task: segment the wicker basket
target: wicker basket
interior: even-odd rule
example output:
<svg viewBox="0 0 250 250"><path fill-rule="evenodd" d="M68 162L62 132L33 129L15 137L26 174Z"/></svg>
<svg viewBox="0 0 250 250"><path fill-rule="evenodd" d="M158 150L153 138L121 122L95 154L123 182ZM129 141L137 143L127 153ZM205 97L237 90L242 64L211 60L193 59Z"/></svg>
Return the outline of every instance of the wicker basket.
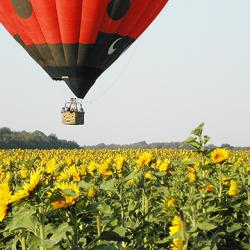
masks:
<svg viewBox="0 0 250 250"><path fill-rule="evenodd" d="M63 112L62 115L62 123L66 125L83 125L84 123L84 112Z"/></svg>

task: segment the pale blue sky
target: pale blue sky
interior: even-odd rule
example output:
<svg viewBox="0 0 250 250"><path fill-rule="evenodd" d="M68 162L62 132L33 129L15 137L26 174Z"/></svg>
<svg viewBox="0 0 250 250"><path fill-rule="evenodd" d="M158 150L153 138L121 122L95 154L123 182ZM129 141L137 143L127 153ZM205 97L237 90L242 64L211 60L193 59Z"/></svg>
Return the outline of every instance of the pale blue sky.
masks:
<svg viewBox="0 0 250 250"><path fill-rule="evenodd" d="M250 13L250 0L171 0L154 23L132 47L108 70L99 78L84 100L84 108L86 112L86 126L74 127L63 126L60 121L60 110L65 100L73 96L64 83L54 82L48 76L7 33L0 25L0 70L1 74L0 85L0 127L7 126L14 130L25 130L29 131L40 130L47 134L54 133L59 137L77 141L81 145L102 143L129 143L145 140L149 142L157 142L180 141L184 140L195 126L204 121L206 125L206 132L213 138L212 143L219 144L226 142L235 145L250 145Z"/></svg>

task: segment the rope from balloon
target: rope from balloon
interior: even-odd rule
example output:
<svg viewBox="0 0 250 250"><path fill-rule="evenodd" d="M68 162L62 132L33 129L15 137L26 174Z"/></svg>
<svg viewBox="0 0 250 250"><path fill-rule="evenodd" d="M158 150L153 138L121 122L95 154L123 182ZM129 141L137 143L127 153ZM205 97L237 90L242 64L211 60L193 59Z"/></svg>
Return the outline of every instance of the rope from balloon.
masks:
<svg viewBox="0 0 250 250"><path fill-rule="evenodd" d="M137 52L137 50L135 50L135 48L132 49L136 52L131 53L131 55L129 57L127 62L122 68L118 74L114 79L110 85L105 89L96 97L89 101L85 101L83 100L85 99L80 99L82 100L81 104L84 101L85 104L91 104L99 100L108 93L111 89L112 88L117 84L119 79L123 76L131 63L132 59L133 59ZM135 46L136 46L136 44L132 44ZM123 54L125 52L124 50Z"/></svg>

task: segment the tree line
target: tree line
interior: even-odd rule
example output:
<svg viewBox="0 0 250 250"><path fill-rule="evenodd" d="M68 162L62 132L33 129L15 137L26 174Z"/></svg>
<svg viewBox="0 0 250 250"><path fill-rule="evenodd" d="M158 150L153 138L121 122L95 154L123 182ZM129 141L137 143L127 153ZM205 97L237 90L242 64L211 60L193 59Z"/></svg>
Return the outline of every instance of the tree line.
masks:
<svg viewBox="0 0 250 250"><path fill-rule="evenodd" d="M163 142L147 143L146 141L142 141L140 142L129 144L107 144L101 143L94 146L84 146L81 148L90 149L123 149L130 148L139 149L137 148L146 149L152 149L156 148L161 149L191 149L191 147L187 146L182 146L182 142ZM230 150L250 150L250 147L236 147L226 143L224 144L219 145L221 146L217 146L213 144L209 144L206 148L212 149L220 147L229 149Z"/></svg>
<svg viewBox="0 0 250 250"><path fill-rule="evenodd" d="M23 131L19 132L11 131L11 129L4 127L5 128L0 128L0 149L18 149L16 148L25 149L73 149L80 148L80 147L76 142L72 141L62 140L58 139L56 135L54 134L46 135L42 132L41 131L29 132Z"/></svg>

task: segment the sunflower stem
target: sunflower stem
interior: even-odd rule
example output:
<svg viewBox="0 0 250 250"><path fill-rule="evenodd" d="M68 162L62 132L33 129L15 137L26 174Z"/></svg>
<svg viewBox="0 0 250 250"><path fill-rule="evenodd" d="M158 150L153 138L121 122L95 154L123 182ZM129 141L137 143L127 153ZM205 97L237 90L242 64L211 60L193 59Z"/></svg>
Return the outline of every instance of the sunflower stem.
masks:
<svg viewBox="0 0 250 250"><path fill-rule="evenodd" d="M77 247L78 245L78 229L77 214L76 208L74 205L74 207L71 211L71 219L73 226L73 242L72 242L74 247Z"/></svg>
<svg viewBox="0 0 250 250"><path fill-rule="evenodd" d="M21 248L22 250L26 250L27 249L26 246L26 237L22 235L21 238L20 243L21 241Z"/></svg>
<svg viewBox="0 0 250 250"><path fill-rule="evenodd" d="M99 239L101 235L101 221L99 213L96 217L97 229L97 233Z"/></svg>
<svg viewBox="0 0 250 250"><path fill-rule="evenodd" d="M120 191L120 195L121 207L121 214L122 226L124 226L124 208L123 199L123 195L122 191Z"/></svg>
<svg viewBox="0 0 250 250"><path fill-rule="evenodd" d="M221 166L219 166L218 171L219 186L219 194L218 194L220 202L221 202L222 196L222 173Z"/></svg>
<svg viewBox="0 0 250 250"><path fill-rule="evenodd" d="M39 214L40 222L39 229L40 239L43 241L45 238L44 221L44 209L43 207L39 207ZM46 250L46 248L42 246L40 246L40 250Z"/></svg>

